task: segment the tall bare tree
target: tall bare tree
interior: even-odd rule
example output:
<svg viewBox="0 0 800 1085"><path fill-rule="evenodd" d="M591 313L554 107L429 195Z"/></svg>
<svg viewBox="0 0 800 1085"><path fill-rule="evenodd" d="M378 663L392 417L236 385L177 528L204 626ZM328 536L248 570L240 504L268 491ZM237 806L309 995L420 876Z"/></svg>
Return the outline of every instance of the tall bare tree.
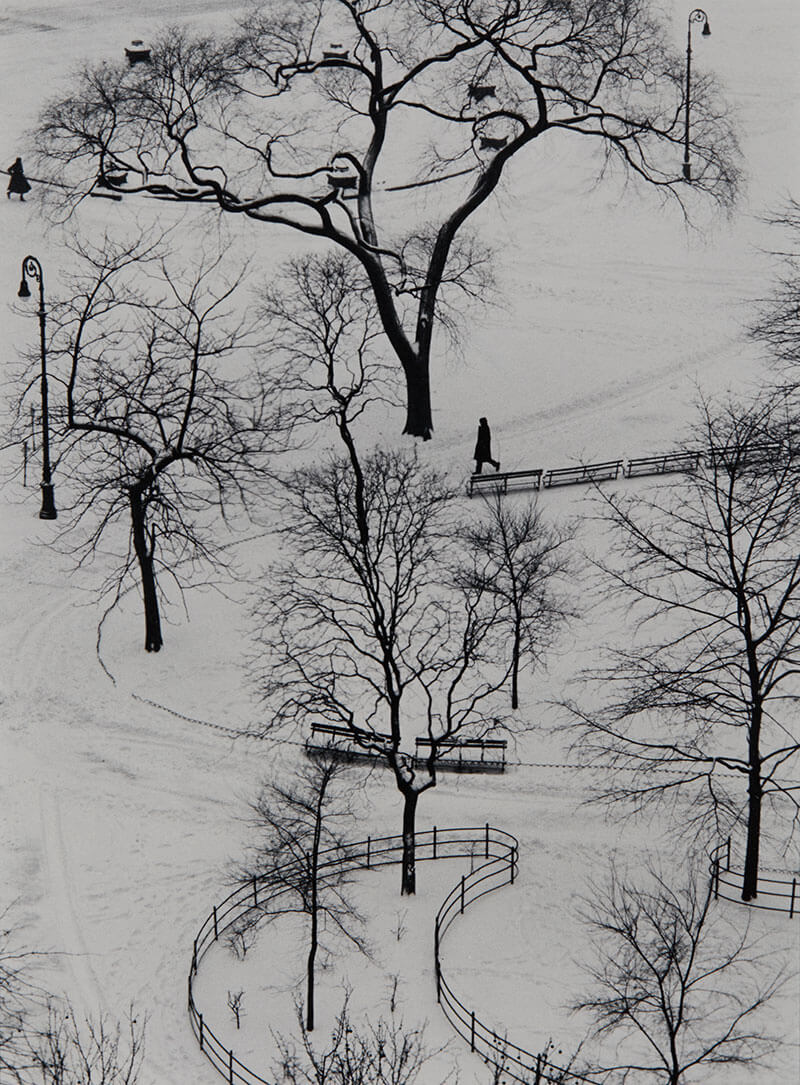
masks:
<svg viewBox="0 0 800 1085"><path fill-rule="evenodd" d="M309 918L308 952L306 966L306 1001L305 1028L310 1032L315 1028L315 964L320 944L320 925L326 921L361 951L366 953L366 945L359 929L364 920L346 895L347 872L341 869L340 862L344 855L346 829L355 822L351 788L342 789L341 778L347 766L334 757L321 755L296 772L293 780L286 785L274 783L265 786L253 806L252 823L260 838L237 874L237 879L249 883L255 877L267 882L269 889L264 905L247 913L244 921L251 924L300 911Z"/></svg>
<svg viewBox="0 0 800 1085"><path fill-rule="evenodd" d="M573 533L571 528L547 524L534 501L520 506L506 501L497 493L483 498L483 517L464 523L460 531L465 547L465 566L456 573L459 580L496 598L499 610L498 617L508 632L510 643L511 707L516 710L519 705L519 675L521 667L540 663L570 613L563 592L559 595L555 587L557 579L562 581L569 567L567 547Z"/></svg>
<svg viewBox="0 0 800 1085"><path fill-rule="evenodd" d="M608 887L594 887L582 914L591 934L595 960L590 965L590 993L572 1008L589 1012L596 1026L596 1036L612 1038L614 1062L588 1069L589 1075L610 1074L613 1082L653 1081L667 1085L680 1085L695 1080L726 1082L732 1066L759 1067L779 1044L764 1031L765 1008L784 980L779 967L757 948L756 941L713 916L712 883L691 878L676 886L655 871L650 871L649 885L637 885L614 870Z"/></svg>
<svg viewBox="0 0 800 1085"><path fill-rule="evenodd" d="M196 35L185 29L170 29L153 39L151 63L129 67L108 63L84 69L69 93L45 108L36 136L43 165L75 200L96 188L214 206L223 212L325 239L355 256L370 284L390 346L404 373L407 387L406 433L428 439L433 429L429 370L438 305L449 283L475 292L470 272L483 262L464 231L471 218L491 198L512 159L542 144L549 158L564 140L579 138L599 176L615 164L629 176L681 201L690 190L679 168L685 110L684 60L671 46L649 0L321 0L278 0L246 15L229 36ZM736 193L737 153L732 128L711 77L697 73L692 85L693 188L727 207Z"/></svg>
<svg viewBox="0 0 800 1085"><path fill-rule="evenodd" d="M436 760L443 748L460 734L483 735L502 721L497 694L509 677L498 648L497 614L492 600L475 590L455 588L449 575L452 491L434 470L421 467L411 452L376 452L361 458L330 458L320 466L297 470L285 478L284 516L279 530L285 558L270 570L263 601L258 610L257 679L266 704L269 728L305 726L315 719L346 729L355 744L387 762L403 798L403 893L415 893L415 820L419 795L436 784ZM424 735L431 741L428 754L420 760L414 757L413 738Z"/></svg>
<svg viewBox="0 0 800 1085"><path fill-rule="evenodd" d="M766 398L747 407L705 408L703 419L704 464L672 486L662 482L652 495L627 498L611 495L605 499L606 516L617 529L621 545L601 568L605 590L621 595L635 624L630 645L613 653L610 666L590 675L612 693L597 711L582 712L586 755L605 754L610 767L626 770L607 789L610 800L629 799L638 805L692 788L698 821L740 821L741 797L730 790L731 777L714 771L724 767L746 783L746 842L743 899L756 897L764 798L786 807L794 821L800 811L800 788L790 780L800 749L795 707L800 690L800 475L792 394ZM676 767L681 774L653 776L649 770Z"/></svg>
<svg viewBox="0 0 800 1085"><path fill-rule="evenodd" d="M247 508L268 455L286 438L279 412L252 359L259 342L247 322L235 312L231 299L241 280L241 272L226 280L219 253L186 270L168 250L163 238L120 242L105 238L98 246L80 240L74 245L82 265L71 282L72 294L52 310L51 356L62 369L66 406L59 456L60 470L69 478L74 526L89 523L88 537L79 546L80 562L91 561L101 537L118 518L128 519L129 550L107 584L117 599L129 574L135 571L143 594L146 651L159 651L163 644L158 573L167 574L180 584L179 565L216 558L212 534L203 522L212 509L225 516L233 502Z"/></svg>

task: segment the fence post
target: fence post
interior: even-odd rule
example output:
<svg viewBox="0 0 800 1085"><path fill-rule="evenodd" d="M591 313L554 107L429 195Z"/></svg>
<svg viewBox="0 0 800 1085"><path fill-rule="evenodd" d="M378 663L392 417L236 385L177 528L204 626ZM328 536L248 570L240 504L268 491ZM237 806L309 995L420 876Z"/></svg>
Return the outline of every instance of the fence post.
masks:
<svg viewBox="0 0 800 1085"><path fill-rule="evenodd" d="M437 828L435 825L433 828L433 859L437 859Z"/></svg>
<svg viewBox="0 0 800 1085"><path fill-rule="evenodd" d="M474 1011L471 1011L470 1036L470 1049L474 1054L475 1048L475 1015Z"/></svg>
<svg viewBox="0 0 800 1085"><path fill-rule="evenodd" d="M460 906L460 911L462 915L464 913L465 903L465 876L462 874L461 881Z"/></svg>
<svg viewBox="0 0 800 1085"><path fill-rule="evenodd" d="M26 440L23 444L23 487L27 487L27 479L28 457L28 444Z"/></svg>
<svg viewBox="0 0 800 1085"><path fill-rule="evenodd" d="M367 845L367 861L366 863L367 869L370 869L371 861L371 836L368 836Z"/></svg>
<svg viewBox="0 0 800 1085"><path fill-rule="evenodd" d="M713 879L714 899L717 900L719 895L719 885L720 867L719 858L714 858Z"/></svg>
<svg viewBox="0 0 800 1085"><path fill-rule="evenodd" d="M510 882L513 886L515 879L516 855L514 845L510 845L509 848L510 863L511 873Z"/></svg>
<svg viewBox="0 0 800 1085"><path fill-rule="evenodd" d="M726 844L726 871L729 872L730 871L731 851L731 839L729 835Z"/></svg>
<svg viewBox="0 0 800 1085"><path fill-rule="evenodd" d="M193 974L197 974L197 940L195 937L194 943L192 963L192 970Z"/></svg>
<svg viewBox="0 0 800 1085"><path fill-rule="evenodd" d="M227 1053L229 1054L228 1067L228 1073L229 1085L233 1085L233 1054L232 1049Z"/></svg>
<svg viewBox="0 0 800 1085"><path fill-rule="evenodd" d="M789 913L789 917L793 919L794 913L795 904L796 888L796 878L793 878Z"/></svg>
<svg viewBox="0 0 800 1085"><path fill-rule="evenodd" d="M253 876L253 888L254 906L258 906L257 882L256 876Z"/></svg>
<svg viewBox="0 0 800 1085"><path fill-rule="evenodd" d="M487 822L485 825L485 858L489 858L489 825Z"/></svg>
<svg viewBox="0 0 800 1085"><path fill-rule="evenodd" d="M218 927L217 908L215 904L213 907L213 914L214 926L215 940L218 940Z"/></svg>
<svg viewBox="0 0 800 1085"><path fill-rule="evenodd" d="M203 1018L203 1014L199 1012L199 1042L201 1050L205 1049L204 1048L204 1035Z"/></svg>

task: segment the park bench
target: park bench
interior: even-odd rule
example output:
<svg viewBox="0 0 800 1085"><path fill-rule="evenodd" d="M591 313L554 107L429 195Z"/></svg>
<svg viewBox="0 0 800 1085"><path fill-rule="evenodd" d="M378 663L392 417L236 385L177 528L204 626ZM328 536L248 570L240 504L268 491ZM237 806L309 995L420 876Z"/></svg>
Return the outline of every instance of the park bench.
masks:
<svg viewBox="0 0 800 1085"><path fill-rule="evenodd" d="M335 173L328 173L327 176L328 183L332 188L343 191L346 190L355 190L357 186L357 178L355 175L346 173L339 174Z"/></svg>
<svg viewBox="0 0 800 1085"><path fill-rule="evenodd" d="M375 760L381 756L381 751L364 744L372 742L391 744L392 740L391 735L346 727L316 721L311 724L311 737L306 743L306 752L310 755L321 753L332 753L346 760Z"/></svg>
<svg viewBox="0 0 800 1085"><path fill-rule="evenodd" d="M438 769L457 772L505 772L507 739L475 739L448 740L438 742L435 765ZM430 738L416 738L416 762L421 763L428 758L433 743Z"/></svg>
<svg viewBox="0 0 800 1085"><path fill-rule="evenodd" d="M655 456L638 457L627 460L624 469L624 476L630 478L640 476L692 471L698 468L701 456L700 451L683 451Z"/></svg>
<svg viewBox="0 0 800 1085"><path fill-rule="evenodd" d="M480 137L480 149L484 149L499 150L506 146L507 142L507 136L498 137L486 136L485 135Z"/></svg>
<svg viewBox="0 0 800 1085"><path fill-rule="evenodd" d="M770 442L749 443L741 447L724 447L710 446L706 454L710 465L717 463L727 468L736 463L740 466L758 463L784 463L793 458L793 450L782 441L778 440Z"/></svg>
<svg viewBox="0 0 800 1085"><path fill-rule="evenodd" d="M618 460L549 470L543 473L542 486L546 488L562 485L585 483L619 478L624 461Z"/></svg>
<svg viewBox="0 0 800 1085"><path fill-rule="evenodd" d="M476 83L470 83L468 90L470 99L479 103L485 98L495 96L496 90L495 85L482 84Z"/></svg>
<svg viewBox="0 0 800 1085"><path fill-rule="evenodd" d="M151 50L144 43L141 39L133 39L129 47L124 48L125 55L131 67L139 63L148 63L151 59Z"/></svg>
<svg viewBox="0 0 800 1085"><path fill-rule="evenodd" d="M541 485L542 469L536 470L479 474L472 474L468 486L468 496L473 496L475 492L507 493L510 488L530 488L539 489Z"/></svg>

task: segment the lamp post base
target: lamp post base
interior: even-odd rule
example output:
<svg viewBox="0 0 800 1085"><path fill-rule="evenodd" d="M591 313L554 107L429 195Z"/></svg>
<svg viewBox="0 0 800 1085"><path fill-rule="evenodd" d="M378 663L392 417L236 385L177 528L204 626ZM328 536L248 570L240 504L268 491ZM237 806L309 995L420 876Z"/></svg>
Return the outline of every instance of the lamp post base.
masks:
<svg viewBox="0 0 800 1085"><path fill-rule="evenodd" d="M57 519L57 512L54 500L54 486L50 483L41 483L42 497L42 505L39 514L39 519L50 520Z"/></svg>

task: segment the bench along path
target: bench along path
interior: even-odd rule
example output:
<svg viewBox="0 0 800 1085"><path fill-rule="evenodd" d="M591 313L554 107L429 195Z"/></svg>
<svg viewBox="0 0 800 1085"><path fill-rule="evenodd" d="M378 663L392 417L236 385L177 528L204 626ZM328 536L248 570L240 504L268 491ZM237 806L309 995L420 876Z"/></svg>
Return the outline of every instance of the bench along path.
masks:
<svg viewBox="0 0 800 1085"><path fill-rule="evenodd" d="M506 493L510 490L534 489L539 490L565 485L586 484L618 479L697 471L703 461L711 467L730 467L732 463L780 462L793 458L797 451L780 441L738 448L724 449L712 447L706 450L686 450L656 455L620 459L553 469L536 469L521 471L473 474L468 482L467 491L470 497L477 493Z"/></svg>
<svg viewBox="0 0 800 1085"><path fill-rule="evenodd" d="M385 749L391 745L392 739L389 734L345 727L314 721L311 725L311 735L306 744L306 754L311 757L320 754L331 754L344 760L356 761L361 760L375 761L383 758ZM439 742L434 766L441 771L464 772L505 772L507 739L465 738ZM416 738L415 764L422 764L429 758L432 742L431 738Z"/></svg>

